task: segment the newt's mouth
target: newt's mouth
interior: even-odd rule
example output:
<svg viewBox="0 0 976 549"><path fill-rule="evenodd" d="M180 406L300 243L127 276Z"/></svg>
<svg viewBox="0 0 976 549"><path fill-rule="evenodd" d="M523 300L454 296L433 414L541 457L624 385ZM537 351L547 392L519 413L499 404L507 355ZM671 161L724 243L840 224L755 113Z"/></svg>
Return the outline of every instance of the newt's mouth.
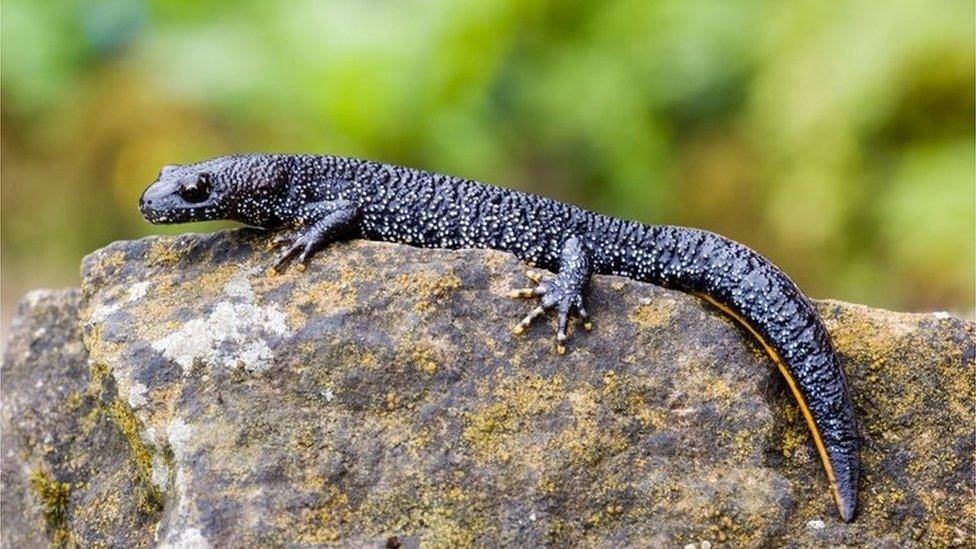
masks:
<svg viewBox="0 0 976 549"><path fill-rule="evenodd" d="M153 184L141 195L139 202L139 210L144 219L153 224L171 224L198 221L204 221L214 219L218 213L218 209L212 198L198 203L192 203L187 201L176 192L175 186L167 182L160 181Z"/></svg>
<svg viewBox="0 0 976 549"><path fill-rule="evenodd" d="M215 219L216 209L211 207L186 207L164 208L154 208L153 202L140 202L140 212L144 219L149 222L155 224L172 224L199 221L205 221Z"/></svg>
<svg viewBox="0 0 976 549"><path fill-rule="evenodd" d="M170 217L164 214L157 213L153 212L149 212L142 210L141 212L144 218L149 222L155 224L162 224L173 223Z"/></svg>

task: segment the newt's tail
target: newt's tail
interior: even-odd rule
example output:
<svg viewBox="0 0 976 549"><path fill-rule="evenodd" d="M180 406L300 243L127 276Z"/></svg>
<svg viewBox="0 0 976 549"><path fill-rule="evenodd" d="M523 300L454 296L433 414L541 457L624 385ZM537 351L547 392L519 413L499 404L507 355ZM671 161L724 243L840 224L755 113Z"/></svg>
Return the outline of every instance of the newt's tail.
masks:
<svg viewBox="0 0 976 549"><path fill-rule="evenodd" d="M841 518L846 522L852 521L856 510L859 469L859 443L854 412L844 374L827 332L812 304L785 273L759 254L745 246L710 232L671 226L648 227L641 251L644 257L651 256L653 268L647 271L648 261L641 261L642 272L631 273L637 278L699 295L741 323L764 347L787 381L807 422L828 477Z"/></svg>

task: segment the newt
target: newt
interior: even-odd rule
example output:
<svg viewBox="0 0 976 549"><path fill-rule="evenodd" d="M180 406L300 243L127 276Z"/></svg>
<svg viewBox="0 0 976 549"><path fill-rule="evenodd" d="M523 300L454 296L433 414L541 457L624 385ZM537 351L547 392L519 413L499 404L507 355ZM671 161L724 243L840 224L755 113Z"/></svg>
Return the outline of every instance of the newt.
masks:
<svg viewBox="0 0 976 549"><path fill-rule="evenodd" d="M758 340L784 376L801 409L826 472L841 520L851 522L856 511L859 470L859 441L854 410L843 371L827 331L808 298L784 272L751 248L709 231L666 225L648 225L595 213L547 198L461 178L371 161L331 156L268 154L223 156L191 165L166 165L140 198L140 212L149 223L178 223L222 219L279 232L272 244L286 247L271 268L272 273L294 262L302 269L321 248L340 239L359 238L433 248L488 248L506 252L554 274L528 273L535 286L511 292L513 297L539 299L539 304L513 328L520 333L541 315L554 311L557 318L556 350L564 353L570 315L578 316L587 330L592 327L584 301L588 282L593 274L617 275L698 295L738 321Z"/></svg>

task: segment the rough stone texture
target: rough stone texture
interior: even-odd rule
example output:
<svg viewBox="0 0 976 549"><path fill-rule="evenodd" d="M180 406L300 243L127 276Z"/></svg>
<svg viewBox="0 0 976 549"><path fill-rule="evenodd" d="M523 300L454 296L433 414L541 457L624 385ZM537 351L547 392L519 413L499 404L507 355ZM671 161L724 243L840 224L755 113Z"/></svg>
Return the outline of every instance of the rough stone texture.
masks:
<svg viewBox="0 0 976 549"><path fill-rule="evenodd" d="M0 465L0 543L4 548L41 547L77 541L87 545L112 543L127 546L148 545L159 514L159 505L144 505L135 459L111 408L101 404L98 393L111 394L111 386L99 390L90 385L86 351L82 343L79 321L82 309L81 292L77 290L33 291L22 299L2 367L2 461Z"/></svg>
<svg viewBox="0 0 976 549"><path fill-rule="evenodd" d="M116 243L85 259L83 298L74 293L31 294L25 301L3 365L3 545L30 546L50 540L172 546L325 545L379 546L395 535L405 546L522 545L790 545L973 546L974 530L975 325L943 314L901 314L831 301L817 303L848 373L863 440L860 511L853 525L839 522L805 424L783 380L744 330L695 297L615 277L595 277L589 296L595 331L572 333L567 356L553 354L553 327L544 322L518 337L510 328L532 305L504 297L508 289L526 285L518 260L497 252L428 250L360 241L335 245L317 256L308 271L264 276L272 257L263 234L246 230Z"/></svg>

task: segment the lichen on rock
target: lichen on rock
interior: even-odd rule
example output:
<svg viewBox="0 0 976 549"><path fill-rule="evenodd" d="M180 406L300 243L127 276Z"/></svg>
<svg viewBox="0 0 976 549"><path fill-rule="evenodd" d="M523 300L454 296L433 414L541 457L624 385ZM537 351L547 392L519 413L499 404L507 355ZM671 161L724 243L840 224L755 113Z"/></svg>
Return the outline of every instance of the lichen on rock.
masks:
<svg viewBox="0 0 976 549"><path fill-rule="evenodd" d="M261 371L270 365L272 354L267 338L281 338L289 333L285 313L274 303L262 306L255 304L253 291L248 280L251 274L242 270L237 272L224 286L225 299L216 303L206 316L192 318L184 322L180 328L152 343L152 348L181 366L185 373L199 360L229 368L239 365L252 372Z"/></svg>
<svg viewBox="0 0 976 549"><path fill-rule="evenodd" d="M817 454L785 382L744 330L695 297L615 277L594 277L588 299L596 330L573 331L567 356L553 353L551 327L540 325L517 337L509 330L527 304L506 298L506 289L523 285L519 261L499 252L430 250L359 241L333 245L315 257L307 271L266 276L273 256L256 230L118 242L85 258L82 292L33 294L24 301L3 365L3 545L50 543L181 546L319 545L384 546L392 537L407 546L539 545L672 546L972 545L974 541L974 324L946 315L892 313L834 301L817 302L847 372L863 440L860 512L851 525L837 519Z"/></svg>

